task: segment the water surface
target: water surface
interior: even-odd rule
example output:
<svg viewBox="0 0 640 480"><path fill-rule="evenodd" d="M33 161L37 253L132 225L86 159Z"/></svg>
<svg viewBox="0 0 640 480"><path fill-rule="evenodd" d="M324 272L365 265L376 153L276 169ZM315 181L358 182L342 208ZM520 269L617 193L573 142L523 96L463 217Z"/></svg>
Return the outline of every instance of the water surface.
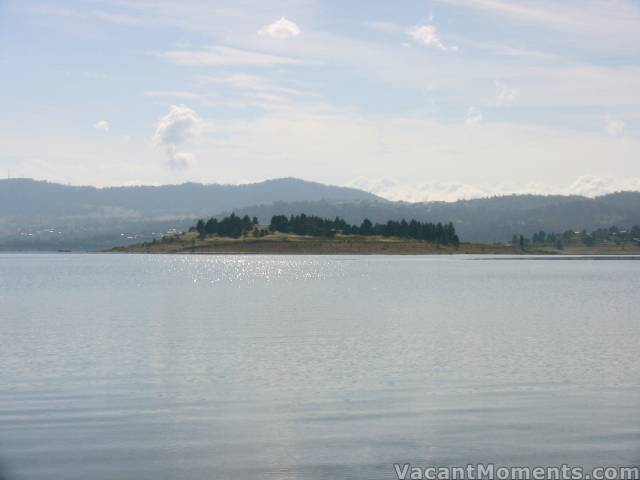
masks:
<svg viewBox="0 0 640 480"><path fill-rule="evenodd" d="M9 479L285 479L394 478L393 462L458 466L480 461L516 465L578 464L587 466L637 464L640 459L640 263L629 261L515 261L468 257L312 256L225 256L0 254L0 460Z"/></svg>

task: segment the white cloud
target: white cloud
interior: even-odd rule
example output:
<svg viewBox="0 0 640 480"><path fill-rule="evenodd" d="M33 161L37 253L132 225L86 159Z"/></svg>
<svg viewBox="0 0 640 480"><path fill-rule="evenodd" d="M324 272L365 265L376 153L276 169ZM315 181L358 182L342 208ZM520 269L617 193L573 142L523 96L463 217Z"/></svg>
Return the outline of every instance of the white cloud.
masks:
<svg viewBox="0 0 640 480"><path fill-rule="evenodd" d="M212 46L204 49L190 50L175 50L155 54L176 64L192 66L226 66L230 65L241 66L253 65L265 67L300 63L299 61L291 58L223 46Z"/></svg>
<svg viewBox="0 0 640 480"><path fill-rule="evenodd" d="M578 191L578 186L567 189L580 173L589 173L597 177L640 178L640 142L631 134L616 139L597 133L542 127L523 127L483 120L481 128L470 128L461 122L436 123L425 111L403 116L361 114L353 110L313 104L296 103L289 108L266 112L251 118L212 117L217 109L209 110L200 128L198 118L186 121L187 125L195 124L195 135L172 132L173 121L158 121L157 150L134 136L129 143L112 137L94 138L41 130L42 142L32 142L33 135L20 130L18 125L0 121L0 129L6 133L6 155L17 160L24 175L81 184L117 185L130 179L141 179L146 183L174 183L178 171L166 168L166 161L158 161L158 154L166 153L170 165L191 164L182 174L181 180L234 183L243 178L259 179L289 176L315 179L328 183L343 183L364 173L371 179L392 176L399 179L397 188L387 187L394 198L440 200L515 192L566 193ZM604 184L603 190L615 190L625 186L617 180L613 185ZM96 158L95 162L84 162L85 158ZM430 185L426 180L440 181Z"/></svg>
<svg viewBox="0 0 640 480"><path fill-rule="evenodd" d="M589 175L585 175L578 178L567 187L555 188L533 183L522 185L502 183L494 184L478 184L446 181L404 182L388 177L373 179L358 178L345 185L368 191L388 199L398 201L419 202L442 201L455 201L461 199L470 199L488 197L498 195L525 194L560 195L579 195L593 198L599 196L618 191L640 191L640 178L623 179L606 176L602 177Z"/></svg>
<svg viewBox="0 0 640 480"><path fill-rule="evenodd" d="M495 83L497 90L496 97L496 101L497 105L502 106L510 104L514 102L519 96L519 89L510 86L500 81L496 80Z"/></svg>
<svg viewBox="0 0 640 480"><path fill-rule="evenodd" d="M192 154L186 152L178 151L178 147L200 136L205 124L195 111L183 105L172 105L169 112L159 119L153 139L154 146L164 147L168 160L169 166L173 168L187 168L193 159Z"/></svg>
<svg viewBox="0 0 640 480"><path fill-rule="evenodd" d="M167 147L166 152L168 158L167 163L170 168L178 170L183 170L189 168L193 160L193 154L187 152L183 152L177 151L175 145L171 145Z"/></svg>
<svg viewBox="0 0 640 480"><path fill-rule="evenodd" d="M624 132L626 125L624 121L617 119L613 118L609 113L604 118L604 129L607 134L611 136L620 136Z"/></svg>
<svg viewBox="0 0 640 480"><path fill-rule="evenodd" d="M588 132L516 125L483 121L480 128L471 128L460 121L456 123L440 123L432 119L427 111L418 111L411 115L397 116L366 114L319 104L294 103L288 107L270 111L250 119L238 118L215 123L216 136L203 136L198 146L199 171L211 170L204 158L215 159L216 175L225 169L228 182L244 177L267 178L292 175L306 177L312 172L315 179L331 182L344 182L365 172L368 178L379 178L391 175L403 179L409 175L417 179L455 180L466 187L493 193L493 185L499 185L494 192L527 191L518 183L523 179L559 189L575 180L579 173L588 172L597 175L626 174L630 177L640 177L640 166L637 161L640 144L632 135L614 139ZM535 191L546 191L537 185Z"/></svg>
<svg viewBox="0 0 640 480"><path fill-rule="evenodd" d="M108 133L109 131L110 126L108 121L106 120L100 120L93 124L93 128L97 130L99 130Z"/></svg>
<svg viewBox="0 0 640 480"><path fill-rule="evenodd" d="M454 45L445 45L441 39L434 24L432 22L433 19L431 15L428 24L414 26L409 28L403 25L395 23L383 21L371 21L365 22L365 26L377 31L389 34L400 34L407 35L412 38L414 42L428 46L435 47L443 51L458 51L459 47ZM403 42L399 44L405 48L411 47L411 43Z"/></svg>
<svg viewBox="0 0 640 480"><path fill-rule="evenodd" d="M301 30L297 24L283 17L278 20L261 28L257 33L261 35L267 35L274 38L283 40L298 36L301 32Z"/></svg>
<svg viewBox="0 0 640 480"><path fill-rule="evenodd" d="M465 124L472 126L479 124L483 120L483 116L479 109L471 105L467 110L465 117Z"/></svg>
<svg viewBox="0 0 640 480"><path fill-rule="evenodd" d="M204 123L197 113L184 105L171 105L169 113L159 119L156 131L153 138L156 145L173 144L178 144L183 143L197 137L201 133Z"/></svg>
<svg viewBox="0 0 640 480"><path fill-rule="evenodd" d="M514 188L508 185L500 184L487 185L437 180L418 182L403 182L389 177L371 180L359 178L349 183L348 186L362 189L394 201L420 202L441 201L454 201L462 199L469 199L487 197L494 195L505 195L514 193Z"/></svg>
<svg viewBox="0 0 640 480"><path fill-rule="evenodd" d="M429 25L415 26L407 31L408 35L412 37L414 41L428 46L432 46L444 51L450 50L454 51L458 50L456 46L446 46L441 40L434 25L430 24Z"/></svg>
<svg viewBox="0 0 640 480"><path fill-rule="evenodd" d="M568 189L566 193L591 197L598 196L618 191L640 191L640 178L627 178L623 179L606 176L602 177L590 175L580 176Z"/></svg>

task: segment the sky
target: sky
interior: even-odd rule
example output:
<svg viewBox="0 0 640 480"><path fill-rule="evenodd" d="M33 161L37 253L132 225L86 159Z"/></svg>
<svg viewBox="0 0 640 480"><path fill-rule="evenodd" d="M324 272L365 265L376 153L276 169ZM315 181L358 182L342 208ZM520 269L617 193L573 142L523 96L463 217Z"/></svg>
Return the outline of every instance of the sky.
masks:
<svg viewBox="0 0 640 480"><path fill-rule="evenodd" d="M0 0L0 176L27 177L77 185L122 185L182 183L243 183L290 176L327 183L359 187L396 200L448 200L514 193L556 193L594 196L617 190L640 190L640 3L636 0L352 0L183 0L31 1Z"/></svg>

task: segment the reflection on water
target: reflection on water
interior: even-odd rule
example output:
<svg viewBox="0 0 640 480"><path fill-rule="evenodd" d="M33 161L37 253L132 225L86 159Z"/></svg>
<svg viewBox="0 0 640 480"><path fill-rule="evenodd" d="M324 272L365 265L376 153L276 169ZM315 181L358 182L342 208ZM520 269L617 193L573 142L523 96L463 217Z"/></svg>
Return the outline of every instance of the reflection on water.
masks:
<svg viewBox="0 0 640 480"><path fill-rule="evenodd" d="M341 478L395 478L392 463L459 465L475 461L518 465L575 464L631 464L640 460L640 362L637 352L640 274L638 262L614 261L535 262L499 260L473 261L468 257L0 255L0 305L3 345L0 355L0 456L10 474L21 479L64 479Z"/></svg>

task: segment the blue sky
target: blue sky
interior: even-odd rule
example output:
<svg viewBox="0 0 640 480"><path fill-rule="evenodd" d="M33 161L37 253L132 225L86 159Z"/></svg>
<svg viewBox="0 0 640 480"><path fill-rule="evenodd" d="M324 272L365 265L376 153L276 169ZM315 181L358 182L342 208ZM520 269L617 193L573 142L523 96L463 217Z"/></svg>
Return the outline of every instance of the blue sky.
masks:
<svg viewBox="0 0 640 480"><path fill-rule="evenodd" d="M110 185L180 183L186 181L237 183L286 176L362 187L395 199L418 200L452 199L515 192L599 194L619 189L640 189L640 2L625 0L538 1L474 0L388 1L253 0L217 1L114 0L108 1L4 1L0 1L0 62L2 114L0 118L0 167L8 174L76 184Z"/></svg>

